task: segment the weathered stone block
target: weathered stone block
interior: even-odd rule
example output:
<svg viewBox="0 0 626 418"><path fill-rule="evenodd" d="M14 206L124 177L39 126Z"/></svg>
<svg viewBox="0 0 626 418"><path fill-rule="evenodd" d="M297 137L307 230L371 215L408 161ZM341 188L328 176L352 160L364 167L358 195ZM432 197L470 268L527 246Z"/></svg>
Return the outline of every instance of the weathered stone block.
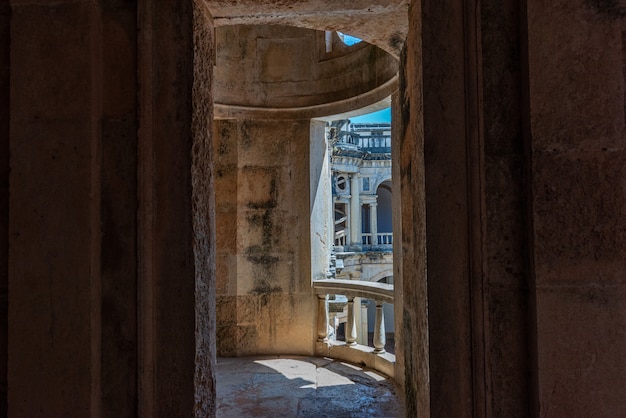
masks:
<svg viewBox="0 0 626 418"><path fill-rule="evenodd" d="M276 166L292 167L294 162L293 144L302 141L308 144L309 138L309 121L285 121L242 121L239 125L239 155L239 166Z"/></svg>
<svg viewBox="0 0 626 418"><path fill-rule="evenodd" d="M510 288L524 288L527 284L527 270L528 232L526 222L527 211L526 204L526 193L524 186L523 162L520 156L498 156L486 157L485 191L485 210L486 220L485 231L487 235L486 243L488 274L487 281L491 284L499 284Z"/></svg>
<svg viewBox="0 0 626 418"><path fill-rule="evenodd" d="M238 149L238 124L235 120L229 119L215 119L213 128L214 160L216 167L225 166L237 165Z"/></svg>
<svg viewBox="0 0 626 418"><path fill-rule="evenodd" d="M235 211L237 203L237 194L238 190L237 185L237 168L235 164L215 165L214 174L214 178L216 201L216 211Z"/></svg>
<svg viewBox="0 0 626 418"><path fill-rule="evenodd" d="M235 328L236 348L236 352L238 356L243 356L255 354L259 352L258 345L259 335L259 331L255 325L245 325L243 326L238 326Z"/></svg>
<svg viewBox="0 0 626 418"><path fill-rule="evenodd" d="M626 249L626 175L626 156L621 152L600 152L596 153L573 154L535 153L533 157L534 191L535 263L537 268L537 281L566 279L588 280L590 276L597 280L623 272Z"/></svg>
<svg viewBox="0 0 626 418"><path fill-rule="evenodd" d="M528 290L524 291L515 286L511 289L504 288L496 284L484 290L485 298L488 302L485 315L486 333L490 336L485 342L485 359L487 370L491 370L489 379L499 383L492 388L493 397L499 400L492 405L494 416L509 417L516 416L528 408L528 401L531 397L530 389L526 383L528 370L531 366L529 340Z"/></svg>
<svg viewBox="0 0 626 418"><path fill-rule="evenodd" d="M220 295L216 297L216 319L218 326L222 327L227 326L234 326L237 322L237 298L234 296L228 296Z"/></svg>
<svg viewBox="0 0 626 418"><path fill-rule="evenodd" d="M606 284L590 282L586 284L542 287L537 290L537 325L539 396L543 416L619 416L626 408L621 382L626 381L626 358L623 354L623 348L626 344L626 312L623 308L626 304L626 286L622 283Z"/></svg>
<svg viewBox="0 0 626 418"><path fill-rule="evenodd" d="M237 232L238 228L237 221L237 214L232 211L220 210L216 212L216 246L219 253L234 253L237 246Z"/></svg>
<svg viewBox="0 0 626 418"><path fill-rule="evenodd" d="M313 349L316 314L317 300L311 293L285 294L267 294L259 295L258 316L257 326L258 332L258 349L266 353L284 354L284 350L287 345L293 354L312 354Z"/></svg>
<svg viewBox="0 0 626 418"><path fill-rule="evenodd" d="M12 119L16 120L33 118L70 120L77 119L89 120L92 105L90 95L84 93L91 91L92 86L90 82L92 53L90 42L92 28L90 24L90 15L93 5L89 3L67 2L65 4L24 6L15 4L12 12L11 43L21 48L11 48L11 67L15 69L11 74L11 85L14 90L11 96Z"/></svg>
<svg viewBox="0 0 626 418"><path fill-rule="evenodd" d="M236 332L236 328L230 325L226 326L220 326L219 323L216 329L216 350L218 356L237 356Z"/></svg>
<svg viewBox="0 0 626 418"><path fill-rule="evenodd" d="M258 296L241 295L237 297L237 325L256 325L258 318Z"/></svg>
<svg viewBox="0 0 626 418"><path fill-rule="evenodd" d="M234 262L235 257L230 254L220 254L218 253L216 257L216 293L219 295L233 295L236 290L236 265Z"/></svg>
<svg viewBox="0 0 626 418"><path fill-rule="evenodd" d="M136 61L137 51L137 43L136 12L128 4L124 5L127 9L120 7L122 2L118 2L117 9L103 13L103 64L106 69L103 74L103 116L111 118L126 118L137 113L137 65ZM111 4L107 5L113 9Z"/></svg>
<svg viewBox="0 0 626 418"><path fill-rule="evenodd" d="M557 0L548 5L537 2L528 2L528 35L530 90L530 117L532 126L533 146L535 150L560 150L575 148L581 150L595 151L603 149L623 149L624 105L623 43L619 20L612 20L610 15L597 8L588 6L592 2ZM558 30L554 29L558 21Z"/></svg>
<svg viewBox="0 0 626 418"><path fill-rule="evenodd" d="M306 81L312 77L312 67L310 63L312 56L313 33L309 32L305 36L297 38L273 39L258 38L256 42L257 49L256 53L259 60L258 75L258 79L262 82L267 82L271 83L280 82ZM310 54L307 58L303 52Z"/></svg>
<svg viewBox="0 0 626 418"><path fill-rule="evenodd" d="M241 253L256 253L260 252L287 253L298 252L297 242L294 242L299 232L294 226L299 226L299 218L284 211L272 209L245 210L239 213L239 227L237 231L237 250Z"/></svg>
<svg viewBox="0 0 626 418"><path fill-rule="evenodd" d="M276 207L279 198L282 197L281 188L278 171L274 168L258 166L254 167L250 166L240 168L237 180L237 187L238 191L237 196L239 206L251 209L270 209Z"/></svg>
<svg viewBox="0 0 626 418"><path fill-rule="evenodd" d="M294 256L285 254L261 253L251 253L238 257L238 268L237 272L238 282L238 294L260 294L289 293L295 291L297 284L298 277L294 268Z"/></svg>

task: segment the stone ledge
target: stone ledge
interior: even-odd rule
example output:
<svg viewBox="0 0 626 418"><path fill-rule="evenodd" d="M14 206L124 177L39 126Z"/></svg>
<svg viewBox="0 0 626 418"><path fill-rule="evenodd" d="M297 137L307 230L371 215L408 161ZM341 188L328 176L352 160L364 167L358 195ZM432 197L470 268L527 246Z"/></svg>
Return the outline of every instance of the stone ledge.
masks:
<svg viewBox="0 0 626 418"><path fill-rule="evenodd" d="M381 353L374 353L374 348L358 344L351 346L346 345L346 343L341 341L327 342L318 342L315 343L315 354L319 356L348 361L352 363L364 366L373 369L386 375L393 379L395 378L395 365L396 359L395 355L387 352Z"/></svg>
<svg viewBox="0 0 626 418"><path fill-rule="evenodd" d="M313 282L313 286L318 295L333 294L340 294L348 296L360 297L368 299L377 300L388 303L394 303L394 289L393 284L377 283L365 281L332 279L333 280L318 280Z"/></svg>

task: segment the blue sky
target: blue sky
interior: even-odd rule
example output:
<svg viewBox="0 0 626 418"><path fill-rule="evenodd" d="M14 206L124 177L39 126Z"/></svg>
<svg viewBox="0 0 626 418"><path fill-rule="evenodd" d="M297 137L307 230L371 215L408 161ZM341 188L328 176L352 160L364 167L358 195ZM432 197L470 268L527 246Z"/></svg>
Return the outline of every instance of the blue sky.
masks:
<svg viewBox="0 0 626 418"><path fill-rule="evenodd" d="M351 117L349 118L352 123L368 123L391 122L391 108L387 108L385 109L371 113L355 117Z"/></svg>
<svg viewBox="0 0 626 418"><path fill-rule="evenodd" d="M361 42L361 39L341 32L337 32L339 36L346 45L351 46Z"/></svg>

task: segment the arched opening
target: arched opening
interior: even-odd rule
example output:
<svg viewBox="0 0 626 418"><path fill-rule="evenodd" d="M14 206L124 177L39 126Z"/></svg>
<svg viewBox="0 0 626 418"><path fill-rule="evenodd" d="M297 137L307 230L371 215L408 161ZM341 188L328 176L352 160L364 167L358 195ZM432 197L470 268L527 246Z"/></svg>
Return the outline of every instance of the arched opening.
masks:
<svg viewBox="0 0 626 418"><path fill-rule="evenodd" d="M302 118L318 118L324 115L342 115L346 117L352 116L350 109L362 109L376 103L382 99L392 97L397 100L399 96L394 95L397 88L397 78L392 78L375 88L370 90L374 95L368 97L367 95L347 96L332 96L340 100L324 104L321 102L315 102L316 98L315 95L311 96L298 98L299 102L294 102L288 103L290 98L286 96L287 101L281 105L276 107L271 102L277 98L284 98L279 94L265 94L262 89L249 96L253 101L252 105L242 102L224 102L217 99L215 111L216 118L216 126L225 121L239 118L244 122L232 129L227 128L225 133L234 132L242 139L253 137L255 133L253 127L254 123L250 123L250 119L258 118L256 119L267 121L274 118L278 120L282 121L284 128L284 122L288 121L299 120ZM383 28L379 25L364 25L361 19L368 15L361 15L356 17L353 22L347 25L352 29L346 28L345 33L353 33L365 41L372 40L374 44L379 44L385 51L390 52L392 57L398 58L400 54L400 50L402 43L397 41L403 38L403 33L406 33L406 13L401 7L390 13L395 17L389 20L398 22L398 25L393 25L395 32L382 35L379 33L374 35L375 29L368 35L366 28L372 28L374 27ZM247 23L246 18L252 11L232 10L225 10L218 7L215 15L217 16L216 21L219 32L221 28L228 28L228 30L235 30L234 26L230 26L233 22L237 22L240 30ZM292 74L284 68L281 68L276 71L272 70L266 73L264 77L258 78L253 77L249 78L250 72L240 73L248 77L243 79L245 83L259 81L260 79L263 83L272 82L290 83L293 88L305 80L294 79ZM314 22L316 17L308 16L304 14L299 17L296 12L293 18L281 20L279 24L283 24L288 21L296 26L315 27L322 29L329 25L328 15L324 15L324 23L317 26ZM316 42L316 50L322 50L327 52L326 43L327 39L322 32L321 42ZM349 47L357 51L363 52L362 50L369 47L363 42ZM237 335L247 337L255 337L251 329L243 330ZM405 133L404 130L399 128L402 118L398 118L397 121L398 126L393 127L393 131ZM345 217L346 207L342 211L338 211L336 216L338 221ZM226 285L223 281L224 289L228 288L229 293L233 291L232 281ZM236 84L224 85L224 88L230 91L234 90ZM243 150L247 144L245 140L238 145L238 151ZM223 257L217 256L228 264L229 268L233 268L233 263L225 260L229 257ZM311 132L319 129L319 124L313 123L310 128ZM235 54L229 57L231 63L237 61L237 55ZM398 377L400 385L404 379L403 371ZM263 65L253 67L256 69L268 69L269 67ZM293 287L298 288L303 281L296 281ZM234 286L236 292L243 290L238 284ZM268 16L268 21L263 23L278 23L271 20L274 18ZM401 312L402 299L400 299L400 303L395 305ZM400 211L398 203L394 205L396 213ZM219 33L218 34L218 46L217 53L219 62ZM337 54L337 50L333 46L331 54ZM386 79L385 77L376 77L379 82ZM254 18L249 22L259 23L258 19ZM237 188L241 187L242 183L237 181ZM222 20L227 24L222 27L220 24ZM394 217L394 222L398 222L399 217ZM314 188L310 188L309 192L313 194ZM398 267L395 268L399 273L402 269ZM268 296L263 296L264 301L268 300ZM336 5L339 11L342 7L341 5ZM236 273L241 278L241 270ZM333 222L332 217L329 217L329 223ZM236 297L237 303L240 303L240 298ZM315 277L311 271L309 277ZM401 361L401 365L399 370L403 369L403 364ZM348 218L342 220L345 222L349 222ZM285 158L289 158L291 154L287 154ZM236 171L243 167L237 166ZM300 22L301 16L306 16ZM231 74L238 74L234 70ZM218 227L222 225L218 220ZM349 12L343 19L344 19L351 13ZM218 288L219 290L220 284L218 279ZM280 16L279 12L274 16ZM275 59L269 61L281 61ZM275 294L270 297L279 296ZM340 24L335 27L342 27ZM333 58L333 56L328 56L328 58ZM237 235L238 240L241 235ZM370 64L369 69L373 68ZM220 129L219 134L223 133ZM374 16L374 13L368 16ZM304 103L302 100L308 100ZM247 205L249 209L252 206ZM290 39L298 38L297 36ZM347 185L340 182L339 184ZM290 10L290 14L294 11ZM340 16L339 12L336 16ZM236 270L240 270L238 266ZM262 248L257 246L257 249ZM394 70L394 77L396 73ZM270 289L277 289L270 287Z"/></svg>
<svg viewBox="0 0 626 418"><path fill-rule="evenodd" d="M311 283L312 279L327 278L334 236L328 226L333 224L330 202L332 186L345 195L363 187L350 176L337 176L331 186L328 162L330 149L326 132L325 114L359 114L363 107L376 106L397 87L397 60L385 51L364 42L348 47L335 36L332 53L326 52L326 35L324 31L288 26L250 25L233 25L216 28L215 107L214 136L216 188L217 242L217 354L234 356L275 353L312 354L316 346L317 301ZM345 206L336 210L337 221L351 223L359 217L342 216L341 212L356 214ZM353 229L351 244L359 244L362 236Z"/></svg>
<svg viewBox="0 0 626 418"><path fill-rule="evenodd" d="M334 216L334 245L331 249L331 266L326 278L368 286L384 277L393 275L393 244L391 194L383 195L383 215L378 211L380 184L390 189L392 172L391 158L392 124L389 107L372 113L367 112L345 119L330 117L327 126L327 137L329 142L330 180L332 187L332 209ZM348 303L351 293L328 294L331 299L329 319L337 323L339 332L330 339L351 343L351 338L345 330L354 319L357 344L373 347L376 307L376 297L372 296L372 304L368 304L368 298L354 297L352 311ZM388 349L393 343L394 321L393 304L386 303L384 307L383 333L388 337L385 350L393 354L396 349ZM391 276L385 283L393 290ZM383 224L382 233L377 224L380 220ZM314 281L314 287L321 284Z"/></svg>

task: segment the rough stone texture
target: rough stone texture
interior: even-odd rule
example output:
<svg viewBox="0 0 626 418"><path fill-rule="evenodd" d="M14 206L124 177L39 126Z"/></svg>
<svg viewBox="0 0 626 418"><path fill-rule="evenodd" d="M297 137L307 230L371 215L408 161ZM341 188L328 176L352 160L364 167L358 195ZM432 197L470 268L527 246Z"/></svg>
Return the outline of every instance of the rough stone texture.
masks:
<svg viewBox="0 0 626 418"><path fill-rule="evenodd" d="M423 27L421 42L416 48L413 35L409 34L404 72L413 76L401 85L401 97L423 88L423 142L426 215L410 215L407 209L417 204L418 191L402 196L402 242L406 244L410 236L423 240L415 226L425 223L428 297L419 294L413 285L404 284L404 332L407 410L412 411L429 402L431 416L527 416L531 409L530 402L532 387L528 373L530 353L529 298L528 230L526 223L526 190L524 184L525 157L522 136L519 6L517 2L488 2L425 2L410 15L411 27ZM410 317L428 305L428 354L413 362L428 360L429 378L418 375L409 361L417 330L406 328ZM420 148L410 151L402 148L399 171L402 184L417 188L416 180L407 176L413 164L419 164ZM415 242L402 249L401 277L422 277L422 267L411 258ZM405 132L422 123L413 119L421 110L421 102L405 110L401 99L398 112ZM430 399L418 398L413 392L427 381L431 388L420 388ZM419 79L420 65L423 69L423 87L412 77Z"/></svg>
<svg viewBox="0 0 626 418"><path fill-rule="evenodd" d="M395 316L401 325L396 333L397 361L395 376L402 376L399 381L403 384L407 416L430 416L428 304L426 270L426 221L424 163L423 156L424 137L422 70L421 60L422 52L422 12L420 2L413 2L410 9L409 19L412 24L409 38L402 55L399 94L395 97L393 111L394 129L392 139L393 176L395 184L399 184L399 193L394 193L393 227L394 231L394 258Z"/></svg>
<svg viewBox="0 0 626 418"><path fill-rule="evenodd" d="M140 348L141 358L139 388L140 392L139 413L148 416L188 416L211 407L212 399L204 399L211 387L200 388L203 381L211 385L211 370L200 370L195 366L206 367L211 364L210 318L195 319L197 314L210 313L210 307L196 307L196 300L206 300L210 294L210 262L214 256L210 248L210 220L194 219L194 206L201 216L210 215L210 202L198 202L193 200L207 198L203 191L211 173L192 164L193 159L211 154L206 145L207 137L199 132L199 125L208 121L210 97L205 96L207 92L206 76L194 78L194 69L206 68L207 61L194 61L193 18L194 2L186 1L176 3L142 4L138 10L141 39L139 51L140 103L139 159L140 279ZM204 104L192 101L192 88L201 95L194 100L209 100ZM195 47L202 51L204 47L196 42ZM205 28L197 19L197 29Z"/></svg>
<svg viewBox="0 0 626 418"><path fill-rule="evenodd" d="M480 23L482 89L482 121L484 201L483 218L484 226L482 244L484 249L481 268L482 312L478 325L484 331L484 373L478 374L482 379L484 398L479 410L487 416L525 417L532 414L531 395L533 388L529 378L531 351L529 303L530 271L528 251L529 233L527 222L526 158L522 132L521 85L520 2L510 1L480 1Z"/></svg>
<svg viewBox="0 0 626 418"><path fill-rule="evenodd" d="M428 310L430 393L430 412L432 416L470 417L474 408L472 394L473 389L471 324L472 319L471 290L472 269L471 248L473 238L469 215L474 208L471 201L469 156L470 151L467 102L472 88L464 83L470 76L464 62L464 47L465 42L463 6L457 2L424 2L422 11L423 107L427 258L428 274ZM405 277L410 276L410 270L404 270ZM405 306L410 306L405 295Z"/></svg>
<svg viewBox="0 0 626 418"><path fill-rule="evenodd" d="M192 195L193 241L195 272L195 330L194 415L198 417L211 417L216 415L216 378L215 374L216 358L215 334L216 330L215 299L216 277L216 229L213 149L212 142L213 102L214 30L212 20L201 2L193 1L193 41L194 47L193 68L193 77L192 134L193 138L192 155Z"/></svg>
<svg viewBox="0 0 626 418"><path fill-rule="evenodd" d="M626 344L626 322L623 314L625 283L624 277L626 254L624 243L626 190L624 176L624 46L622 38L625 23L607 3L580 1L553 1L549 4L528 3L528 39L530 114L532 141L532 206L537 332L537 387L541 416L619 416L626 408L626 402L620 390L626 380L626 359L618 348Z"/></svg>
<svg viewBox="0 0 626 418"><path fill-rule="evenodd" d="M329 115L324 113L325 104L350 100L360 96L369 97L370 92L382 89L385 96L389 94L385 86L397 75L397 60L379 48L363 42L347 48L334 33L332 53L326 52L324 32L298 28L262 25L258 26L227 26L216 29L216 38L215 101L221 105L271 109L299 108L317 106L319 115ZM379 101L383 96L369 100Z"/></svg>
<svg viewBox="0 0 626 418"><path fill-rule="evenodd" d="M215 121L213 131L215 136L216 210L218 229L217 240L218 268L217 272L218 296L216 301L217 317L217 343L219 355L243 355L286 352L307 354L312 352L316 317L316 302L311 287L310 253L309 158L309 121L219 120Z"/></svg>
<svg viewBox="0 0 626 418"><path fill-rule="evenodd" d="M360 38L398 57L401 51L408 29L407 11L409 2L405 0L379 0L374 2L370 0L311 0L299 1L251 0L219 0L207 2L217 26L249 24L256 25L280 25L302 27L320 30L339 30Z"/></svg>
<svg viewBox="0 0 626 418"><path fill-rule="evenodd" d="M593 1L578 0L574 2L557 1L545 6L529 2L528 11L528 52L530 67L531 116L534 151L548 151L618 149L623 149L624 102L623 89L623 54L622 33L624 26L622 19L617 18L601 6L593 7ZM559 24L558 31L552 26L557 20Z"/></svg>
<svg viewBox="0 0 626 418"><path fill-rule="evenodd" d="M210 101L202 101L210 86L211 38L197 35L211 28L201 3L33 1L0 2L0 130L0 321L9 326L0 349L0 372L8 382L9 416L124 415L175 416L213 414L213 335L230 354L312 351L316 301L310 290L310 210L309 121L274 113L271 120L245 118L215 123L213 147L209 146ZM401 368L409 416L619 416L626 408L622 390L626 381L625 281L624 31L623 3L588 0L542 2L452 1L412 2L408 18L395 26L393 16L407 17L407 2L266 1L214 2L218 25L285 23L316 29L349 29L398 56L406 30L411 29L403 56L402 82L395 103L394 176L401 186L396 198L396 318L402 321L397 371ZM284 68L262 68L263 81L289 84L313 73L303 64L297 76ZM258 47L270 56L281 56L282 49L268 41ZM213 227L211 191L217 191L217 225ZM215 152L215 187L211 186L211 151ZM214 284L220 292L215 304L210 301ZM213 310L220 326L211 331ZM293 38L285 44L297 51Z"/></svg>
<svg viewBox="0 0 626 418"><path fill-rule="evenodd" d="M91 66L100 66L98 55L102 51L91 40L99 34L92 4L61 2L53 7L46 5L13 5L11 24L10 214L9 289L11 300L9 307L9 416L40 416L44 410L51 416L88 415L98 408L100 335L99 325L100 265L99 233L93 227L99 225L99 154L99 125L96 118L101 95Z"/></svg>
<svg viewBox="0 0 626 418"><path fill-rule="evenodd" d="M210 223L210 172L191 169L192 144L206 145L192 150L203 163L208 149L210 110L205 106L211 84L196 76L196 100L204 106L193 113L203 135L191 135L193 65L207 77L212 64L211 44L202 51L204 67L193 61L192 2L153 8L146 4L139 8L132 2L14 2L10 11L6 3L0 3L0 52L7 57L10 37L10 57L0 65L0 95L3 105L0 114L0 202L2 238L0 242L0 296L6 295L5 274L8 268L11 297L8 338L3 337L2 359L9 353L9 368L1 374L9 380L9 416L162 416L191 415L195 403L201 416L214 414L214 330L205 325L211 321L211 265L214 255L210 248L212 230L196 224L194 263L192 224L194 211ZM192 208L192 176L196 183L193 196L203 203ZM138 43L138 20L142 38Z"/></svg>
<svg viewBox="0 0 626 418"><path fill-rule="evenodd" d="M137 416L137 303L137 180L137 70L135 57L137 53L136 24L136 8L131 3L121 7L103 9L102 35L103 39L103 79L101 153L101 227L102 235L101 252L102 288L102 415L107 416Z"/></svg>
<svg viewBox="0 0 626 418"><path fill-rule="evenodd" d="M9 243L8 230L9 198L9 101L10 51L10 8L8 0L0 1L0 416L7 416L7 398L8 324L8 261Z"/></svg>

